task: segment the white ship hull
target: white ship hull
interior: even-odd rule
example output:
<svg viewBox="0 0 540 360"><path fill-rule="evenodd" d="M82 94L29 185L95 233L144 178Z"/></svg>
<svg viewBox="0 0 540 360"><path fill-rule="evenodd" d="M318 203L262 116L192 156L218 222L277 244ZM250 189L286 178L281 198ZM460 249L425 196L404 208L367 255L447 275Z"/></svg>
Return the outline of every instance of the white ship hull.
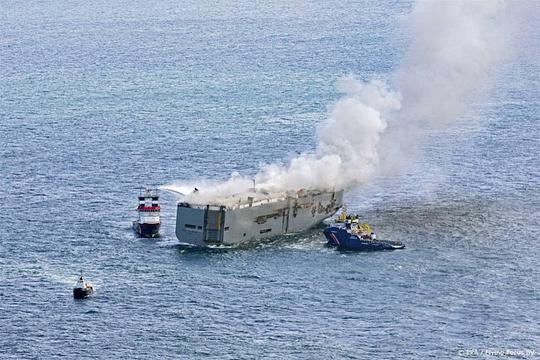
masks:
<svg viewBox="0 0 540 360"><path fill-rule="evenodd" d="M305 231L332 215L342 206L343 198L343 191L328 192L314 191L305 191L290 195L284 195L280 197L270 197L256 201L240 202L235 206L189 204L191 203L179 203L177 209L176 235L181 243L202 247L210 245L233 245L290 233Z"/></svg>

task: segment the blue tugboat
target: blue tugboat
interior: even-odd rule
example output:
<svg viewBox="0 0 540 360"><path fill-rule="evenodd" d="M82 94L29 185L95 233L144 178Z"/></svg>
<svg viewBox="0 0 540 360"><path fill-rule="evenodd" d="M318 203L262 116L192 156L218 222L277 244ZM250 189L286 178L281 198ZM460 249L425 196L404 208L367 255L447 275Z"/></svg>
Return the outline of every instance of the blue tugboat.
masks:
<svg viewBox="0 0 540 360"><path fill-rule="evenodd" d="M384 250L404 249L405 245L399 241L381 240L369 237L363 237L358 234L349 232L348 229L332 226L325 229L323 232L328 241L327 246L335 247L339 250L375 251Z"/></svg>
<svg viewBox="0 0 540 360"><path fill-rule="evenodd" d="M345 208L334 224L326 228L323 232L328 241L327 245L331 247L335 247L339 250L373 251L403 249L405 247L404 244L398 241L382 240L377 239L375 234L367 223L360 224L358 215L347 215Z"/></svg>

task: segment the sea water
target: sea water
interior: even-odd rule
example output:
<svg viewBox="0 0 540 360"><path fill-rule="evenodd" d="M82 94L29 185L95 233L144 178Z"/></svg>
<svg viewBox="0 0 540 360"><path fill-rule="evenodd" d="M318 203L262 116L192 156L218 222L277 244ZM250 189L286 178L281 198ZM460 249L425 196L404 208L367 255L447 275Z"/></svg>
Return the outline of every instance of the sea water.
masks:
<svg viewBox="0 0 540 360"><path fill-rule="evenodd" d="M221 359L282 358L316 359L347 358L372 359L495 357L508 350L533 358L540 350L539 279L539 96L538 29L526 23L511 61L493 72L489 94L477 98L451 129L433 134L401 175L375 178L370 184L347 192L344 201L376 229L380 238L404 241L406 250L375 253L341 253L325 247L321 228L244 247L193 252L180 247L174 233L176 196L162 193L162 238L138 239L132 231L139 186L167 184L184 179L226 179L234 170L249 176L263 163L280 162L314 148L316 128L340 96L334 84L345 75L355 74L361 79L390 78L402 61L409 39L402 27L413 5L408 2L322 2L314 5L296 1L193 3L133 1L30 1L24 2L0 2L0 193L3 225L0 234L0 358L210 358ZM74 301L70 293L81 269L97 291L86 301Z"/></svg>

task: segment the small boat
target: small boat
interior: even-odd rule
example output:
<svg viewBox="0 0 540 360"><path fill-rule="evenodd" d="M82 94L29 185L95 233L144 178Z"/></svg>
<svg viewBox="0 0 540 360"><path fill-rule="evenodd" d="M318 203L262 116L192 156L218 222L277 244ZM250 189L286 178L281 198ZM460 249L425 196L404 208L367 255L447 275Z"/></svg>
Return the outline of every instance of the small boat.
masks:
<svg viewBox="0 0 540 360"><path fill-rule="evenodd" d="M138 220L133 221L133 229L139 236L149 238L159 237L160 223L160 207L158 203L159 197L157 189L146 188L142 188L139 195L139 204L137 208L138 216Z"/></svg>
<svg viewBox="0 0 540 360"><path fill-rule="evenodd" d="M382 240L374 238L374 236L363 236L348 229L335 226L331 226L322 231L328 241L327 246L335 247L339 250L375 251L403 249L405 245L398 241Z"/></svg>
<svg viewBox="0 0 540 360"><path fill-rule="evenodd" d="M74 288L73 289L73 297L76 299L83 299L91 295L94 291L93 286L89 283L85 282L82 275L82 271L81 274Z"/></svg>

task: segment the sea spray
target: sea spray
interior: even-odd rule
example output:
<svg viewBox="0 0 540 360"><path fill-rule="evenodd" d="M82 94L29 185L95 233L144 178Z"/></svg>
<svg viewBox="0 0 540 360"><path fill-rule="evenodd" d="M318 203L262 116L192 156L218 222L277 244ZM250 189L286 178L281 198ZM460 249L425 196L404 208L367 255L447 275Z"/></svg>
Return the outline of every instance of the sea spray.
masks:
<svg viewBox="0 0 540 360"><path fill-rule="evenodd" d="M235 173L225 182L195 182L201 191L192 192L193 182L171 184L164 188L190 193L188 197L197 197L199 201L209 201L216 198L244 192L254 186L259 190L275 192L303 189L315 189L326 190L351 188L367 182L380 172L386 173L403 169L403 164L413 161L425 138L426 131L443 130L457 120L466 107L472 96L480 92L484 86L487 75L503 58L510 32L507 25L511 23L505 17L506 3L497 1L489 2L448 1L444 2L420 2L416 4L410 16L409 28L411 40L403 65L396 71L395 90L379 80L360 82L351 75L338 82L338 89L345 94L331 109L328 118L317 128L317 145L315 151L303 153L289 161L288 165L269 164L263 165L255 176L248 177Z"/></svg>

